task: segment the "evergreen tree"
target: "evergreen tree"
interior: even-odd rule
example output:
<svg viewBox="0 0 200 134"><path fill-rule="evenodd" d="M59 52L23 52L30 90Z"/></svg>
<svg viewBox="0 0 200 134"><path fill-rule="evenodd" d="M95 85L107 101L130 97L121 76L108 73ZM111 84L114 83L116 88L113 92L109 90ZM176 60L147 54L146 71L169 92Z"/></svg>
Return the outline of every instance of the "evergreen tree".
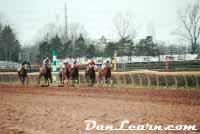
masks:
<svg viewBox="0 0 200 134"><path fill-rule="evenodd" d="M50 51L50 47L49 46L48 41L43 41L39 43L39 49L38 62L42 62L42 60L46 57L51 57L51 53L48 51Z"/></svg>
<svg viewBox="0 0 200 134"><path fill-rule="evenodd" d="M158 45L153 42L153 40L152 36L147 36L146 39L144 39L140 40L140 41L136 46L136 53L134 54L141 56L158 56L159 54L159 50Z"/></svg>
<svg viewBox="0 0 200 134"><path fill-rule="evenodd" d="M95 57L96 49L95 51L95 46L93 45L89 45L89 46L86 51L87 55L86 54L87 58L90 58Z"/></svg>
<svg viewBox="0 0 200 134"><path fill-rule="evenodd" d="M0 58L1 60L10 61L18 61L18 57L20 50L20 45L19 41L16 38L16 37L15 33L14 33L12 28L9 25L4 27L0 34L0 52L1 50Z"/></svg>
<svg viewBox="0 0 200 134"><path fill-rule="evenodd" d="M68 41L67 42L63 44L63 56L66 57L71 57L73 52L72 51L73 47L72 49L72 41L70 40Z"/></svg>
<svg viewBox="0 0 200 134"><path fill-rule="evenodd" d="M86 52L87 48L85 44L85 41L81 33L79 37L75 42L75 56L77 57L81 57L86 55Z"/></svg>
<svg viewBox="0 0 200 134"><path fill-rule="evenodd" d="M59 58L62 58L64 55L63 48L64 48L60 38L59 38L57 34L54 38L52 38L49 44L50 51L49 51L51 55L51 53L54 49L57 53L57 57Z"/></svg>

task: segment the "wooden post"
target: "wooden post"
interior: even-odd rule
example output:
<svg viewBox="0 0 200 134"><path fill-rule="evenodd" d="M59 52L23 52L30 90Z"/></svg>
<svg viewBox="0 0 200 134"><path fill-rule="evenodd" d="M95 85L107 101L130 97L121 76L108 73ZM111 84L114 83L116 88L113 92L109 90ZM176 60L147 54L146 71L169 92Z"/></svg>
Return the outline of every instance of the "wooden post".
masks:
<svg viewBox="0 0 200 134"><path fill-rule="evenodd" d="M156 77L157 89L159 86L159 76L157 74Z"/></svg>
<svg viewBox="0 0 200 134"><path fill-rule="evenodd" d="M179 87L178 86L178 84L176 76L174 76L175 84L175 88Z"/></svg>

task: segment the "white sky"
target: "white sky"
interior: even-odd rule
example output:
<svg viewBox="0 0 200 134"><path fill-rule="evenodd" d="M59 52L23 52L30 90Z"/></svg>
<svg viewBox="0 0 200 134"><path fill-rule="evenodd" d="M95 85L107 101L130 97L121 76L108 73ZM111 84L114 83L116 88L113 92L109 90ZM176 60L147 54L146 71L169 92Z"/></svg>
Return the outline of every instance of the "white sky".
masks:
<svg viewBox="0 0 200 134"><path fill-rule="evenodd" d="M89 34L89 37L94 38L100 38L103 34L107 37L115 34L112 27L113 17L119 12L124 12L128 11L132 12L137 26L138 39L144 37L149 34L153 34L157 40L162 40L166 42L176 42L178 39L170 33L174 32L177 27L178 20L177 17L177 11L183 7L195 0L68 0L68 14L70 22L78 22L83 25ZM14 27L22 44L28 44L32 42L38 33L39 30L43 28L47 24L53 22L61 24L64 23L64 5L66 0L0 0L0 14L3 14L7 19Z"/></svg>

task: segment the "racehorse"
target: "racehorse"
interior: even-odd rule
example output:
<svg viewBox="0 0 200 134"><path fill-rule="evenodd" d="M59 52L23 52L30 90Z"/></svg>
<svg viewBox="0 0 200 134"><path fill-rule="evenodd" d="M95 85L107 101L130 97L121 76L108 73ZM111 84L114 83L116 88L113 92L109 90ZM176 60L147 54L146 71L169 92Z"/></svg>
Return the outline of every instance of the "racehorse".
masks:
<svg viewBox="0 0 200 134"><path fill-rule="evenodd" d="M28 85L28 81L27 68L28 65L26 64L19 69L17 71L18 76L20 81L21 81L22 85L24 85L25 79L27 81L27 85Z"/></svg>
<svg viewBox="0 0 200 134"><path fill-rule="evenodd" d="M112 82L111 69L110 65L106 65L106 67L102 69L99 70L99 81L101 84L102 80L104 85L105 82L106 84L110 84Z"/></svg>
<svg viewBox="0 0 200 134"><path fill-rule="evenodd" d="M45 81L45 85L47 82L47 86L51 85L49 83L49 79L52 84L52 77L51 73L51 69L49 66L48 68L44 66L43 65L40 69L40 71L38 79L38 84L40 84L40 80L43 75Z"/></svg>
<svg viewBox="0 0 200 134"><path fill-rule="evenodd" d="M60 70L59 72L59 76L61 84L64 85L64 80L67 79L67 86L70 80L71 70L71 64L68 63L65 67L65 68Z"/></svg>
<svg viewBox="0 0 200 134"><path fill-rule="evenodd" d="M71 70L71 78L73 86L75 85L73 84L79 84L79 74L80 64L76 64L78 65L74 65L74 66Z"/></svg>
<svg viewBox="0 0 200 134"><path fill-rule="evenodd" d="M91 67L90 69L87 65L85 73L85 78L87 83L91 83L91 86L93 86L95 82L96 78L96 72L95 67Z"/></svg>

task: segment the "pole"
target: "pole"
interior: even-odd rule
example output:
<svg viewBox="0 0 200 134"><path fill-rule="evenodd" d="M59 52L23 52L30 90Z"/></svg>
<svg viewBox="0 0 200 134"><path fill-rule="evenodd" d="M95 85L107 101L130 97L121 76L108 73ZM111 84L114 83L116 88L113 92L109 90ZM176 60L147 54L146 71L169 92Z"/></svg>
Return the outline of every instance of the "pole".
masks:
<svg viewBox="0 0 200 134"><path fill-rule="evenodd" d="M53 81L56 82L56 78L57 66L57 55L55 50L53 50L52 53L53 59L52 63L53 73Z"/></svg>
<svg viewBox="0 0 200 134"><path fill-rule="evenodd" d="M113 70L116 71L117 69L117 52L115 50L113 61Z"/></svg>
<svg viewBox="0 0 200 134"><path fill-rule="evenodd" d="M65 26L66 30L65 28L66 32L66 38L68 42L68 19L67 12L68 14L67 9L67 0L65 3Z"/></svg>

